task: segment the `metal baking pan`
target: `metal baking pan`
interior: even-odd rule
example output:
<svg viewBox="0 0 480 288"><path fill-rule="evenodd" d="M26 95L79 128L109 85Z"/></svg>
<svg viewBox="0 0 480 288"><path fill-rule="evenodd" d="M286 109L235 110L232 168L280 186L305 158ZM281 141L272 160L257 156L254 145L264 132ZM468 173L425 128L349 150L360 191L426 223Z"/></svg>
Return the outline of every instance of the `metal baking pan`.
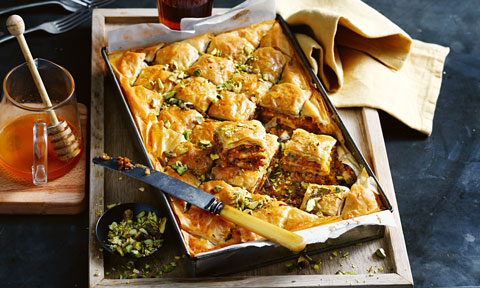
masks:
<svg viewBox="0 0 480 288"><path fill-rule="evenodd" d="M177 221L172 221L174 228L181 242L185 253L190 260L190 270L191 276L215 276L238 272L291 259L298 257L298 254L278 245L259 247L247 246L247 243L228 246L222 249L203 253L196 256L191 256L184 241ZM278 20L285 34L289 38L301 61L316 85L318 91L322 96L333 119L340 129L344 137L346 146L359 164L366 168L368 174L374 178L380 192L380 198L384 207L391 212L393 209L378 181L345 127L338 113L330 100L322 83L314 72L285 20L278 14L275 20ZM362 225L351 230L334 239L329 239L324 243L315 243L307 245L306 251L310 254L319 253L327 250L336 249L364 241L380 238L384 235L385 227L380 225ZM133 116L117 79L109 62L107 54L107 47L103 47L102 55L106 63L108 73L117 90L121 106L126 119L130 123L129 127L136 146L142 153L144 159L136 159L136 161L146 163L153 170L153 166L150 161L140 134L137 129ZM172 219L177 219L164 193L158 193L162 203Z"/></svg>

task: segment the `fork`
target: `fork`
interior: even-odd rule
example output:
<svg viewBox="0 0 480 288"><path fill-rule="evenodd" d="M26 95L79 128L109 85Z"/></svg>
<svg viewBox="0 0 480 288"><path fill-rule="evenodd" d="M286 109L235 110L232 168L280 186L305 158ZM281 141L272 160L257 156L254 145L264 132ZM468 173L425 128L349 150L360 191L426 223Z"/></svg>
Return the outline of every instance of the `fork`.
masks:
<svg viewBox="0 0 480 288"><path fill-rule="evenodd" d="M8 13L13 11L40 6L53 4L57 4L61 6L66 10L73 12L75 12L82 8L87 7L97 7L109 4L115 0L47 0L49 1L44 1L32 3L11 7L0 9L0 15Z"/></svg>
<svg viewBox="0 0 480 288"><path fill-rule="evenodd" d="M44 23L26 30L23 34L26 34L33 31L42 30L52 34L57 34L65 32L70 30L76 27L87 20L91 17L92 8L85 8L73 13L60 19ZM0 39L0 43L7 41L16 37L10 35Z"/></svg>

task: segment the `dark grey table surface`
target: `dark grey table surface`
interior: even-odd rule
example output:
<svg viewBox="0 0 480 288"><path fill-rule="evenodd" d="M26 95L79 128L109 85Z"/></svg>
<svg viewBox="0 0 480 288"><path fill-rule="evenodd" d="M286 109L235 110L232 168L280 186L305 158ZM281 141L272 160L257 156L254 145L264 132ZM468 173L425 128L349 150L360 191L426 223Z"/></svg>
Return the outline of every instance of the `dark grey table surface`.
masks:
<svg viewBox="0 0 480 288"><path fill-rule="evenodd" d="M394 184L413 276L417 287L480 286L480 142L478 134L480 129L480 4L477 0L454 1L450 0L395 0L366 0L366 2L397 24L414 38L450 47L451 51L446 61L440 95L435 113L433 133L429 138L409 129L385 113L380 114ZM0 287L88 287L87 239L88 231L88 212L75 216L16 216L0 215ZM34 56L49 59L67 68L75 77L78 101L89 105L90 92L91 26L87 23L66 34L51 35L41 31L28 34L27 39ZM51 5L47 7L23 10L19 14L23 16L28 27L69 13L58 6ZM16 41L0 44L0 79L12 68L24 61ZM130 8L156 8L155 0L118 0L107 7ZM2 0L0 8L33 1ZM216 1L215 7L229 7L242 1ZM8 33L4 24L8 15L1 15L0 20L0 34Z"/></svg>

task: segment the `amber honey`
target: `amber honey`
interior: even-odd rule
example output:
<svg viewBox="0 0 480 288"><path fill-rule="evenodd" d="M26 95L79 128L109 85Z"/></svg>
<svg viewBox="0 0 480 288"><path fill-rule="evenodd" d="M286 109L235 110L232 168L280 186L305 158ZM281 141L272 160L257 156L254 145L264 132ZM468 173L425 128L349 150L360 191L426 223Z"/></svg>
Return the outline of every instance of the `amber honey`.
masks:
<svg viewBox="0 0 480 288"><path fill-rule="evenodd" d="M41 121L45 122L49 125L48 117L44 114L28 114L19 117L9 122L0 129L0 166L8 171L9 176L31 181L32 177L33 151L33 126L35 121ZM81 151L77 156L67 161L64 161L58 158L53 146L48 143L48 180L54 179L64 175L70 171L78 162L83 152L83 144L80 145ZM67 122L77 136L78 129L67 121ZM59 117L60 121L65 120Z"/></svg>

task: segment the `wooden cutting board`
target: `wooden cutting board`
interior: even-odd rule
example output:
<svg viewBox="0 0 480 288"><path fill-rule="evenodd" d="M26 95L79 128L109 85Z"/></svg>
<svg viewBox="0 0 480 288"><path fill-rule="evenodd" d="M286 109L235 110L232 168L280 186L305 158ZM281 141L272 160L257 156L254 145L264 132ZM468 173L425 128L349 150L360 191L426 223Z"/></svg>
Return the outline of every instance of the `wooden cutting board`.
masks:
<svg viewBox="0 0 480 288"><path fill-rule="evenodd" d="M67 215L78 214L82 212L86 206L86 156L88 149L85 147L82 157L77 165L68 173L61 177L51 181L44 185L36 186L32 184L16 182L5 176L0 173L0 214L63 214ZM87 107L83 104L78 104L84 142L87 143L86 139L87 131Z"/></svg>
<svg viewBox="0 0 480 288"><path fill-rule="evenodd" d="M344 248L336 252L337 257L332 251L311 255L314 261L323 261L316 270L311 266L301 270L287 271L286 266L294 261L286 261L222 277L208 278L192 278L188 276L188 260L179 257L183 252L177 236L172 229L167 229L164 247L154 256L136 261L136 267L142 268L147 264L154 268L174 260L177 266L174 271L164 274L159 278L147 279L119 279L124 266L129 259L123 259L102 251L94 232L97 220L109 204L135 202L147 203L160 209L155 190L133 179L124 179L116 174L90 164L89 225L91 232L89 238L89 287L147 287L156 286L177 288L182 287L314 287L322 286L337 287L357 286L368 287L413 287L413 282L387 157L385 145L377 111L365 108L343 109L339 111L349 131L376 175L393 207L396 227L387 227L383 238ZM105 74L105 64L101 54L101 48L107 45L107 32L113 29L132 24L158 22L157 9L95 9L92 18L92 71L90 157L106 152L111 155L120 155L139 160L141 155L132 142L128 124L119 111L117 91ZM383 247L387 254L386 260L373 256L378 247ZM352 275L337 275L338 271L350 272Z"/></svg>

